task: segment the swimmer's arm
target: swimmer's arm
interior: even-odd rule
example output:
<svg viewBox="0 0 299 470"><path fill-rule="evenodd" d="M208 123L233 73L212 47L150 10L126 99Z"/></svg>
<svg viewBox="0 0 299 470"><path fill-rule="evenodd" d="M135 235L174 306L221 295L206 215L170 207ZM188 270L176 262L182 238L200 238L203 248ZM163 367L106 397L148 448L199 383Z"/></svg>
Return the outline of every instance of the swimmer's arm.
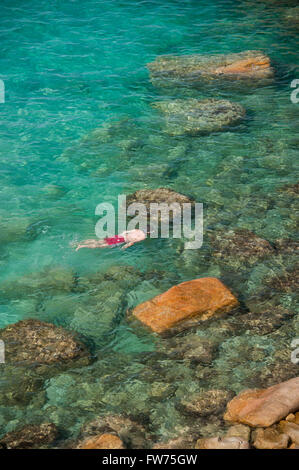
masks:
<svg viewBox="0 0 299 470"><path fill-rule="evenodd" d="M127 243L120 248L123 250L124 250L128 248L134 244L136 242L133 241L128 243Z"/></svg>

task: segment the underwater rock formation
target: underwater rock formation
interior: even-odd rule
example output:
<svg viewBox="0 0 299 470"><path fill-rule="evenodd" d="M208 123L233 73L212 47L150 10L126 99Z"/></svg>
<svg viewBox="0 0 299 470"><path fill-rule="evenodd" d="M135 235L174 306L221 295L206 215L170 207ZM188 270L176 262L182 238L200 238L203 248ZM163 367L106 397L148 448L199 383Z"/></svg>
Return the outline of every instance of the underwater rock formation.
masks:
<svg viewBox="0 0 299 470"><path fill-rule="evenodd" d="M65 362L77 360L88 356L88 349L69 332L60 327L44 322L37 320L27 319L8 326L0 331L0 339L4 341L5 347L5 356L7 364L18 364L23 366L27 364L52 364L58 362Z"/></svg>
<svg viewBox="0 0 299 470"><path fill-rule="evenodd" d="M31 273L10 281L6 281L2 283L1 290L2 297L10 299L18 298L26 296L36 296L49 293L69 292L75 287L75 274L70 270L59 266L57 267L49 267L44 269L40 272L35 273Z"/></svg>
<svg viewBox="0 0 299 470"><path fill-rule="evenodd" d="M189 203L190 204L194 204L194 200L190 197L186 195L177 192L169 188L162 187L155 189L146 189L138 190L133 193L128 195L126 199L126 203L127 207L133 203L141 203L145 205L148 212L150 211L150 205L154 203L156 204L160 204L164 203L169 205L174 204L180 204L180 209L179 207L177 212L174 205L173 217L176 213L180 216L183 208L183 204ZM170 212L169 218L172 219L172 215ZM163 218L163 214L161 214L159 218Z"/></svg>
<svg viewBox="0 0 299 470"><path fill-rule="evenodd" d="M283 15L283 19L291 25L297 27L298 29L299 25L299 6L294 7L290 8L289 8L285 11Z"/></svg>
<svg viewBox="0 0 299 470"><path fill-rule="evenodd" d="M220 315L229 311L238 306L238 301L232 293L216 278L202 278L181 283L181 284L174 286L167 291L139 305L133 310L132 315L149 328L158 333L162 333L174 327L180 326L185 327L190 326L196 322Z"/></svg>
<svg viewBox="0 0 299 470"><path fill-rule="evenodd" d="M147 64L153 84L160 86L166 86L174 82L181 83L198 84L207 82L218 78L232 80L240 80L245 79L256 80L273 78L274 72L271 66L269 57L258 51L246 51L238 53L211 55L203 55L199 54L176 56L158 56L154 62Z"/></svg>
<svg viewBox="0 0 299 470"><path fill-rule="evenodd" d="M257 262L260 259L275 253L274 249L268 241L259 237L255 234L247 229L240 228L238 229L220 232L214 232L209 236L213 251L213 256L224 263L231 265L248 263L253 264Z"/></svg>
<svg viewBox="0 0 299 470"><path fill-rule="evenodd" d="M184 412L197 416L209 416L213 414L218 414L224 411L227 404L232 398L234 394L230 391L222 390L203 390L201 393L185 398L180 402L179 407L184 410Z"/></svg>
<svg viewBox="0 0 299 470"><path fill-rule="evenodd" d="M215 356L217 348L215 342L211 340L203 338L195 334L185 335L186 336L170 338L165 345L165 350L170 358L189 360L195 363L207 364L211 363Z"/></svg>
<svg viewBox="0 0 299 470"><path fill-rule="evenodd" d="M56 438L58 434L58 431L54 423L44 423L39 425L27 425L22 428L15 431L10 432L3 436L0 440L0 449L25 449L40 448L49 444L53 442Z"/></svg>
<svg viewBox="0 0 299 470"><path fill-rule="evenodd" d="M170 101L162 101L153 103L153 107L155 107L165 115L166 127L166 131L169 135L176 136L186 134L196 135L203 134L225 130L226 127L236 124L245 116L246 111L240 104L231 102L227 100L205 99L206 100L188 99L178 99Z"/></svg>
<svg viewBox="0 0 299 470"><path fill-rule="evenodd" d="M273 386L267 389L257 390L259 389L250 390L246 390L242 392L230 402L228 404L224 419L230 422L239 422L254 427L268 427L285 417L290 413L297 411L299 408L299 377L297 377Z"/></svg>

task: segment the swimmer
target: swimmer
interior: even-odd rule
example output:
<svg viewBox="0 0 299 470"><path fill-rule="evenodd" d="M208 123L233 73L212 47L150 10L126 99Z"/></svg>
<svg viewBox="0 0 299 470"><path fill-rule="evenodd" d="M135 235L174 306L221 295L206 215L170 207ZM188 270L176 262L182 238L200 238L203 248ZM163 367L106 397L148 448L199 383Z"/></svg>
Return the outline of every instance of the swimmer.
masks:
<svg viewBox="0 0 299 470"><path fill-rule="evenodd" d="M76 251L82 248L103 248L121 245L124 244L121 249L126 249L130 247L136 243L142 241L146 238L146 234L143 230L137 229L133 229L135 230L125 231L120 234L100 240L92 239L88 239L81 242L77 245Z"/></svg>

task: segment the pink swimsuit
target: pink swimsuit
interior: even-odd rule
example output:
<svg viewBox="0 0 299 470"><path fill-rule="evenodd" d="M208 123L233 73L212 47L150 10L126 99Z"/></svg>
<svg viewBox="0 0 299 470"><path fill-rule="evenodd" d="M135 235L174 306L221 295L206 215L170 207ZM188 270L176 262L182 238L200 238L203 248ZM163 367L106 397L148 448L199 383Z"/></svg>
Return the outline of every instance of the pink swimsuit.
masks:
<svg viewBox="0 0 299 470"><path fill-rule="evenodd" d="M108 245L115 245L120 244L125 242L125 239L121 236L116 235L113 237L106 237L105 240Z"/></svg>

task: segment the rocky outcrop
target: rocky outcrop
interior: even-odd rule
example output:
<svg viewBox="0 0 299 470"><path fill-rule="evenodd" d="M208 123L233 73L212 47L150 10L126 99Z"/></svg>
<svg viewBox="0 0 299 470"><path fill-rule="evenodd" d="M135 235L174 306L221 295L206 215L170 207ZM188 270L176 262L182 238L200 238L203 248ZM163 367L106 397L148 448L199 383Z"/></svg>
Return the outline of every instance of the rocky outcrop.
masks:
<svg viewBox="0 0 299 470"><path fill-rule="evenodd" d="M199 321L203 321L227 312L238 306L238 301L224 284L216 278L202 278L184 282L172 287L167 291L139 305L133 310L132 315L142 323L156 333L162 333L175 327L185 328L189 327Z"/></svg>
<svg viewBox="0 0 299 470"><path fill-rule="evenodd" d="M119 437L115 435L106 433L108 434L103 434L89 438L84 441L77 446L78 449L124 449L123 443Z"/></svg>
<svg viewBox="0 0 299 470"><path fill-rule="evenodd" d="M15 364L21 366L43 364L50 364L64 362L75 361L82 358L87 358L89 354L87 348L70 333L62 328L49 323L43 322L38 320L28 319L8 326L0 331L0 339L4 341L5 347L5 354L6 364Z"/></svg>
<svg viewBox="0 0 299 470"><path fill-rule="evenodd" d="M284 418L290 413L297 411L299 408L299 377L297 377L273 386L267 389L257 390L246 390L242 392L230 402L228 404L224 419L230 422L241 423L254 427L268 427Z"/></svg>
<svg viewBox="0 0 299 470"><path fill-rule="evenodd" d="M188 99L176 99L178 100L156 102L152 105L164 114L166 123L166 132L173 136L188 134L194 135L222 131L228 127L237 124L245 115L246 111L240 104L231 102L227 100L205 99L206 100Z"/></svg>
<svg viewBox="0 0 299 470"><path fill-rule="evenodd" d="M203 438L198 440L195 447L197 449L249 449L249 443L241 438L235 437L212 437L210 438Z"/></svg>
<svg viewBox="0 0 299 470"><path fill-rule="evenodd" d="M196 84L217 79L236 80L248 80L255 81L263 79L272 79L274 74L273 68L271 66L269 57L258 51L246 51L238 53L211 55L202 55L198 54L181 56L158 56L154 62L147 64L150 72L152 83L158 86L165 86L173 84L171 83Z"/></svg>
<svg viewBox="0 0 299 470"><path fill-rule="evenodd" d="M0 448L5 449L27 449L40 448L46 446L54 441L58 435L58 431L54 423L44 423L40 425L28 425L18 430L10 432L0 439Z"/></svg>
<svg viewBox="0 0 299 470"><path fill-rule="evenodd" d="M247 229L239 228L240 229L231 230L224 232L214 232L209 236L213 251L213 256L222 262L230 265L247 263L252 264L265 257L275 253L274 249L268 241L259 237L255 234Z"/></svg>

